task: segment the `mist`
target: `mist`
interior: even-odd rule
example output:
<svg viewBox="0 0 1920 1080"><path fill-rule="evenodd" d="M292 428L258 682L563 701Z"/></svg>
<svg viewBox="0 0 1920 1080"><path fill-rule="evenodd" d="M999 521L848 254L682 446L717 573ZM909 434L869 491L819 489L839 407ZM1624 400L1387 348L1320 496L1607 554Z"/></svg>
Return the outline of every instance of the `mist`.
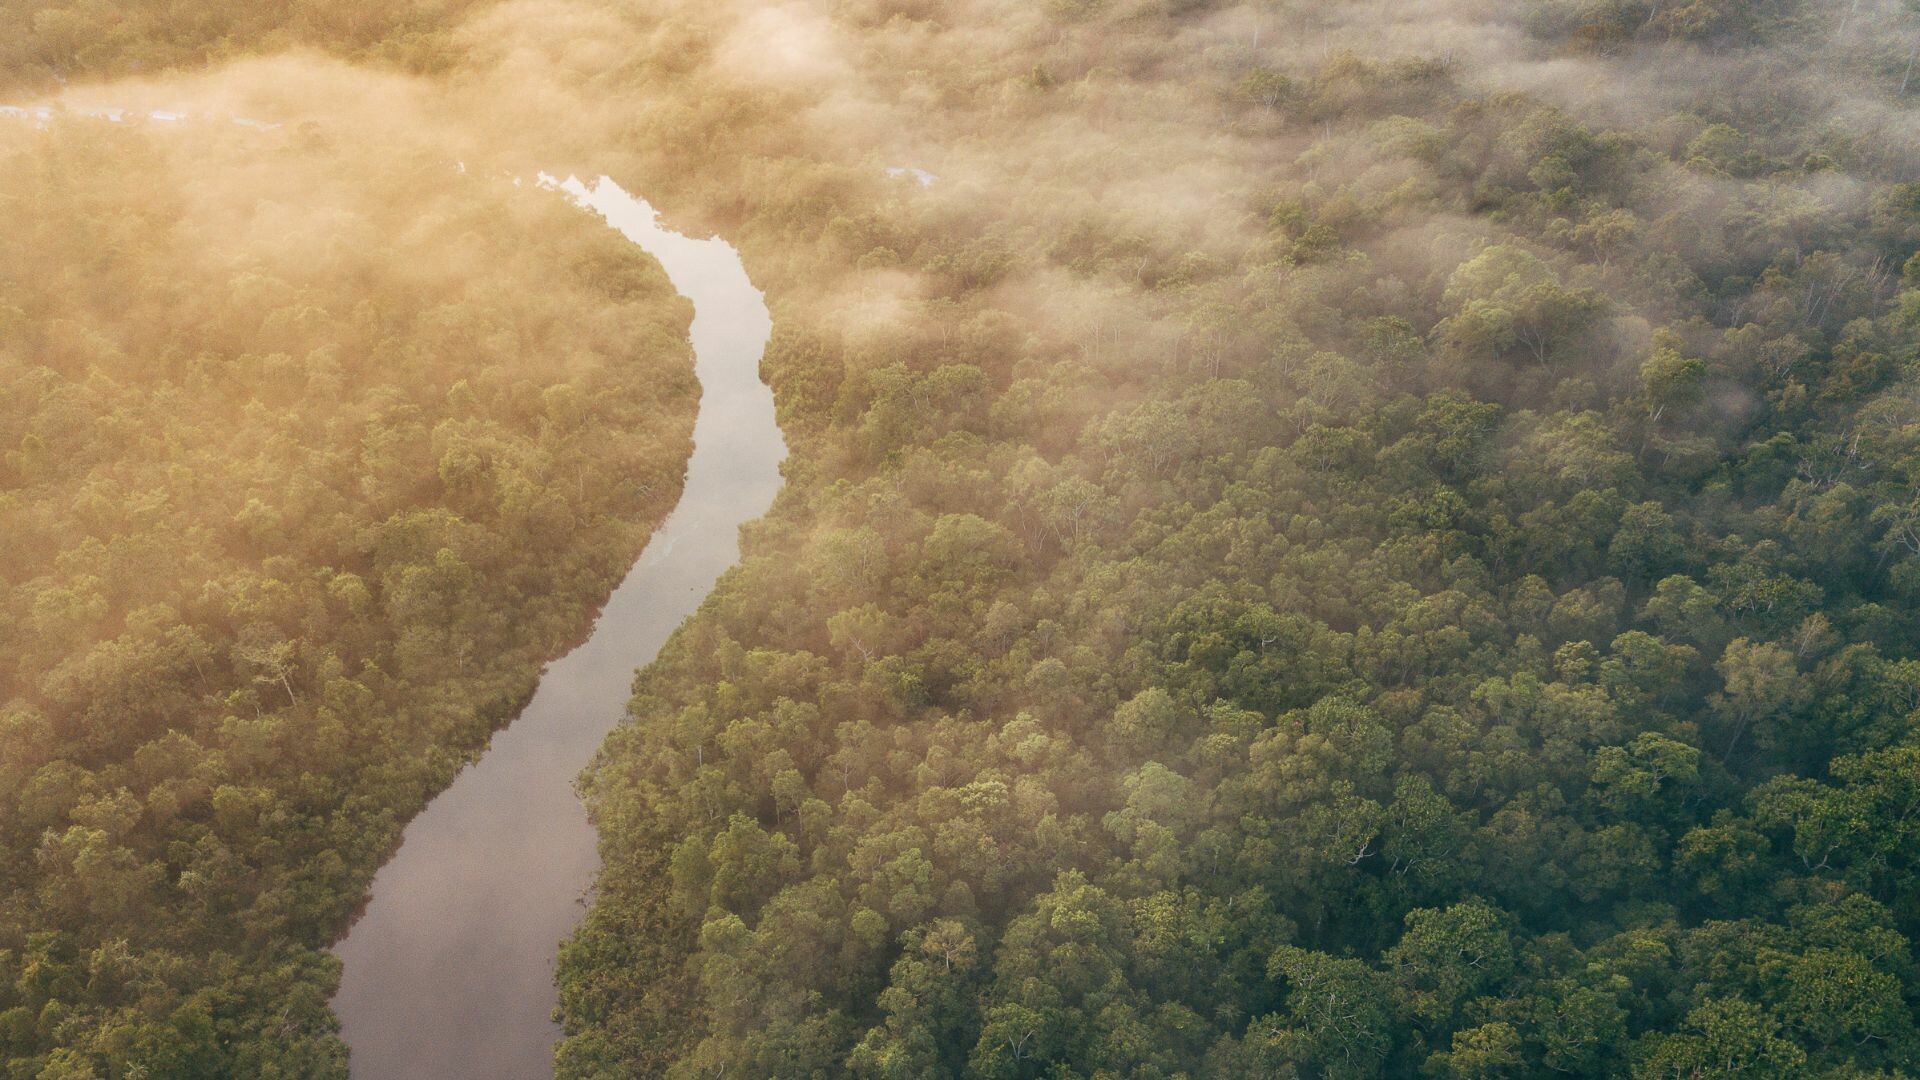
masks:
<svg viewBox="0 0 1920 1080"><path fill-rule="evenodd" d="M635 676L626 715L577 783L599 837L600 874L557 961L558 1033L539 1014L530 1053L564 1076L1696 1076L1733 1059L1791 1074L1892 1073L1916 1061L1910 791L1919 566L1912 413L1920 253L1920 20L1895 0L1495 3L1490 0L622 0L62 7L0 5L2 101L52 114L0 117L0 376L0 658L0 1040L31 1074L341 1076L350 1060L328 1014L342 936L406 824L508 728L677 502L700 410L687 305L657 264L535 178L609 176L687 238L721 237L773 320L758 361L789 455L772 509L739 527L740 556Z"/></svg>

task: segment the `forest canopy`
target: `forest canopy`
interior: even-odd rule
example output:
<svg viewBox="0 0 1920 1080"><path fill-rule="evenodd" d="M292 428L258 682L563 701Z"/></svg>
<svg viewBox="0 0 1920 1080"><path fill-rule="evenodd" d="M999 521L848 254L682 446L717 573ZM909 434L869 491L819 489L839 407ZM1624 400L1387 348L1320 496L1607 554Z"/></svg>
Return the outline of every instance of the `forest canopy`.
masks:
<svg viewBox="0 0 1920 1080"><path fill-rule="evenodd" d="M379 266L412 266L407 243L475 245L457 275L383 278L348 244L336 264L206 245L190 230L191 186L146 183L174 142L68 118L20 138L3 183L93 225L0 244L71 253L64 291L23 272L0 297L5 513L36 528L4 555L9 705L7 894L0 924L0 1037L17 1076L337 1075L320 954L400 822L507 713L663 502L627 502L612 477L675 476L682 314L652 270L511 185L446 176L469 150L525 154L528 130L738 246L776 313L765 370L793 453L779 504L745 533L746 556L638 682L630 717L583 780L606 860L586 923L561 952L562 1077L1899 1077L1920 1074L1920 731L1920 349L1920 128L1913 119L1920 18L1892 0L1232 3L1221 0L520 1L328 25L312 6L216 8L185 26L169 5L0 7L21 86L160 72L293 45L321 48L419 93L466 141L409 154L330 125L279 129L235 166L359 177L341 226L398 246ZM191 590L125 572L145 534L195 553ZM228 238L278 226L271 200L213 198ZM534 540L572 544L573 570L515 559ZM572 267L494 294L485 274ZM408 658L479 665L416 680ZM46 179L73 160L105 191ZM358 313L369 274L391 306ZM522 521L525 491L563 504ZM449 351L495 374L450 377Z"/></svg>
<svg viewBox="0 0 1920 1080"><path fill-rule="evenodd" d="M1899 1076L1920 1068L1916 814L1920 814L1912 463L1919 216L1907 69L1920 26L1893 5L1543 3L1512 19L1473 5L974 4L782 7L818 46L805 68L749 71L734 51L775 19L760 5L659 16L712 48L673 60L672 92L735 98L737 161L679 199L720 217L781 300L768 368L800 464L742 565L653 668L586 783L607 859L589 922L563 953L564 1077ZM874 146L940 177L928 186L873 169ZM712 142L651 128L659 158Z"/></svg>
<svg viewBox="0 0 1920 1080"><path fill-rule="evenodd" d="M409 127L405 95L338 72L338 110L325 122L237 124L219 112L170 123L61 114L43 126L0 119L0 436L0 1018L5 1074L22 1077L316 1077L344 1072L327 1005L339 973L324 949L344 928L403 825L522 703L544 662L575 640L677 495L696 395L685 337L689 312L654 263L556 195L460 165L446 140ZM329 72L299 65L255 71L253 80L319 83Z"/></svg>

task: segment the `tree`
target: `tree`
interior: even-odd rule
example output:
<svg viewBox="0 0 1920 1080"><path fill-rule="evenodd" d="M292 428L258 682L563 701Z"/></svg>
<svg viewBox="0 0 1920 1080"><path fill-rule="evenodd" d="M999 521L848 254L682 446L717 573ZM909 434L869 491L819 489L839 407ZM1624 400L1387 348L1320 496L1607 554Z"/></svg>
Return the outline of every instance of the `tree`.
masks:
<svg viewBox="0 0 1920 1080"><path fill-rule="evenodd" d="M1642 1057L1634 1066L1635 1080L1694 1080L1716 1080L1735 1077L1792 1077L1807 1062L1805 1053L1780 1035L1778 1024L1757 1006L1738 999L1715 999L1703 1003L1689 1011L1682 1032L1653 1036L1646 1042Z"/></svg>
<svg viewBox="0 0 1920 1080"><path fill-rule="evenodd" d="M1394 978L1404 1009L1436 1031L1451 1028L1455 1017L1470 999L1504 982L1514 971L1516 957L1510 933L1510 916L1483 901L1475 900L1440 909L1416 909L1406 915L1406 928L1399 941L1381 957Z"/></svg>
<svg viewBox="0 0 1920 1080"><path fill-rule="evenodd" d="M1669 793L1695 785L1699 778L1699 751L1690 745L1654 732L1643 732L1628 747L1602 747L1594 753L1593 781L1602 803L1617 812L1641 815L1656 806L1665 784Z"/></svg>
<svg viewBox="0 0 1920 1080"><path fill-rule="evenodd" d="M1729 643L1716 669L1723 680L1724 692L1715 699L1715 708L1728 732L1721 760L1730 760L1747 730L1756 726L1762 728L1764 741L1773 742L1772 733L1764 730L1768 724L1799 704L1806 692L1792 655L1779 645L1739 638Z"/></svg>
<svg viewBox="0 0 1920 1080"><path fill-rule="evenodd" d="M1292 1063L1337 1078L1378 1076L1391 1049L1395 1014L1383 979L1363 964L1292 946L1282 946L1268 959L1269 976L1286 981L1285 1010L1274 1018L1286 1025L1273 1036Z"/></svg>
<svg viewBox="0 0 1920 1080"><path fill-rule="evenodd" d="M1436 1052L1429 1057L1422 1069L1426 1074L1458 1080L1477 1080L1517 1074L1523 1063L1520 1034L1508 1023L1497 1021L1453 1033L1449 1050Z"/></svg>
<svg viewBox="0 0 1920 1080"><path fill-rule="evenodd" d="M1436 330L1445 349L1461 367L1472 368L1475 359L1485 355L1499 360L1518 355L1544 366L1555 361L1584 339L1608 308L1602 296L1590 289L1566 289L1556 271L1534 254L1515 244L1493 244L1457 267L1448 281L1443 301L1456 311Z"/></svg>

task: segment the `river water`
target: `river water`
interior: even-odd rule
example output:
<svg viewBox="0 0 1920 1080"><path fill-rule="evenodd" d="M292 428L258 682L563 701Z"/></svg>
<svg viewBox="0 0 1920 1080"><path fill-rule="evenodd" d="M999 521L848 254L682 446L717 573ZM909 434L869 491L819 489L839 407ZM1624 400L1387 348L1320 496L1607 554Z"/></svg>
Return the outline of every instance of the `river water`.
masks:
<svg viewBox="0 0 1920 1080"><path fill-rule="evenodd" d="M516 1080L550 1076L559 1027L551 1017L558 1000L553 977L558 946L585 913L581 900L598 866L594 832L571 784L624 713L636 668L647 664L738 556L738 527L767 511L781 483L778 467L787 450L757 368L772 327L768 311L734 249L719 239L695 240L661 228L651 207L604 177L591 185L543 177L656 258L696 310L690 333L702 392L685 486L679 503L603 610L588 641L548 667L526 710L493 740L486 754L407 826L399 852L373 879L370 906L335 950L345 967L335 1001L355 1080Z"/></svg>

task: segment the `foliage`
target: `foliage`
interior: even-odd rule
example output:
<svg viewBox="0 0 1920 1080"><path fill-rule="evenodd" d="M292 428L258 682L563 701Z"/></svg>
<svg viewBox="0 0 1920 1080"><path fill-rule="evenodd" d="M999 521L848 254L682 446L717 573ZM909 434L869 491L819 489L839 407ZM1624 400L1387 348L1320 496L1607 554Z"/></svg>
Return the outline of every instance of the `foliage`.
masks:
<svg viewBox="0 0 1920 1080"><path fill-rule="evenodd" d="M1549 4L1488 34L1583 84L1506 89L1491 45L1460 65L1250 42L1249 9L1203 4L1057 6L1031 20L980 2L916 13L843 4L832 24L900 127L944 148L955 182L912 191L865 173L826 136L796 137L779 93L697 57L675 77L730 107L737 161L660 126L636 153L685 212L719 215L777 298L783 338L767 365L800 464L741 565L643 678L625 724L585 780L606 858L593 910L562 956L563 1075L940 1077L1907 1075L1920 1065L1915 694L1913 281L1894 274L1920 243L1906 176L1920 149L1817 118L1814 100L1880 101L1901 80L1800 4ZM1351 28L1302 4L1261 7L1314 41ZM667 25L729 25L690 9L660 16ZM936 960L933 939L962 945L963 962Z"/></svg>
<svg viewBox="0 0 1920 1080"><path fill-rule="evenodd" d="M577 105L585 144L679 219L710 224L743 248L781 328L764 364L795 454L776 510L745 533L746 557L639 681L631 715L584 781L606 860L587 921L561 954L564 1077L1908 1076L1918 1070L1920 777L1919 395L1920 153L1904 122L1917 28L1897 4L1615 0L1439 6L1112 0L595 5L591 48L555 47L580 5L510 6L467 36L404 4L430 48L397 59L530 126ZM7 419L7 506L45 507L9 588L1 651L36 676L4 718L11 798L5 1037L22 1075L312 1073L329 1069L318 945L399 821L509 706L541 648L500 639L539 599L514 556L554 537L506 531L507 509L566 486L502 483L501 461L607 468L632 420L590 390L409 383L280 420L320 363L299 306L227 272L185 288L253 314L224 356L254 355L220 419L242 453L194 460L205 433L155 443L95 418L156 400L147 428L220 404L193 337L167 362L188 393L114 396L130 375L109 360L122 318L165 327L167 307L58 309L16 281L0 325L52 359L13 395L47 431ZM367 58L358 29L318 30L274 6L159 44L91 34L98 8L0 8L15 69L45 80L304 39ZM109 539L204 504L190 579L223 586L129 609ZM278 429L358 407L376 419L320 431L346 465L328 472ZM419 674L483 657L507 691L480 697ZM100 212L91 268L155 222ZM434 435L444 418L499 423L498 451ZM880 153L930 156L936 183L887 176ZM158 463L213 479L154 503ZM205 957L159 939L212 926L223 947ZM548 610L556 626L594 593L586 584ZM614 557L568 521L553 534Z"/></svg>
<svg viewBox="0 0 1920 1080"><path fill-rule="evenodd" d="M265 132L211 124L161 131L76 117L0 130L0 182L11 224L0 240L0 704L0 1071L11 1077L341 1076L345 1057L326 1006L339 972L323 949L343 930L405 821L520 707L543 662L574 640L677 494L694 399L684 337L688 313L654 264L553 194L463 176L408 141L319 128Z"/></svg>

